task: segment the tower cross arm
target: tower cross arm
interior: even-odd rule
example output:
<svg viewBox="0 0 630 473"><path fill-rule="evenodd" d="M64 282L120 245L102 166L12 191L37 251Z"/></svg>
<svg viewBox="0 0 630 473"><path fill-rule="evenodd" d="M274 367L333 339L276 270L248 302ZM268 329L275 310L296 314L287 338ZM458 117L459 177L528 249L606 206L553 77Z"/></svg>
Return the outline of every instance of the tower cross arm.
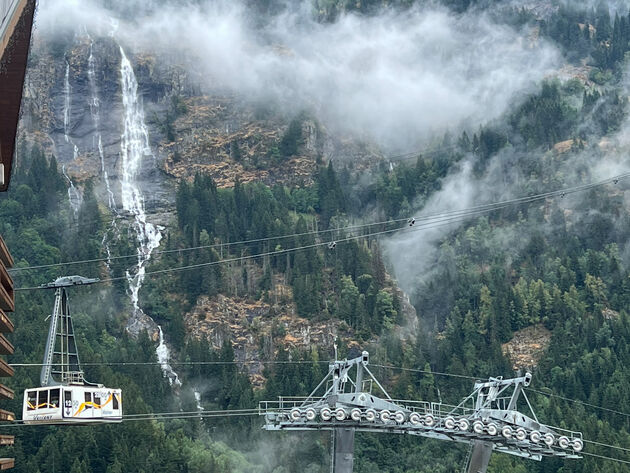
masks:
<svg viewBox="0 0 630 473"><path fill-rule="evenodd" d="M96 283L101 280L98 278L88 278L81 276L76 275L72 276L67 276L58 278L54 281L50 283L44 284L38 287L45 289L55 289L63 287L77 286L82 285L88 285Z"/></svg>

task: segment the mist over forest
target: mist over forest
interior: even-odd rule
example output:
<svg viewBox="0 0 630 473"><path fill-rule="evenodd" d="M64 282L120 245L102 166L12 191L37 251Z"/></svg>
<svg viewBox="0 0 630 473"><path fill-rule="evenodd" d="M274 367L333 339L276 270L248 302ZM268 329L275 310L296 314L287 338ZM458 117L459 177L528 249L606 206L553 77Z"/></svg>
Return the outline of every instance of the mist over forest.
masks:
<svg viewBox="0 0 630 473"><path fill-rule="evenodd" d="M534 42L527 30L494 23L485 13L476 11L456 16L440 5L415 6L405 10L384 9L371 16L348 12L331 21L321 22L310 2L293 2L274 14L260 18L260 8L241 2L202 2L184 9L174 1L129 16L118 13L119 6L135 11L137 7L124 3L106 9L99 5L82 3L68 12L66 1L52 1L43 6L38 23L42 31L53 34L76 33L76 25L115 35L139 51L154 51L168 58L178 58L184 68L193 69L207 91L226 88L251 100L271 101L289 114L301 109L312 111L325 126L338 133L353 133L384 145L395 152L406 152L426 142L433 134L460 130L465 126L476 126L498 117L513 103L539 86L539 82L557 66L559 53L548 41ZM65 19L61 25L58 20L61 10Z"/></svg>
<svg viewBox="0 0 630 473"><path fill-rule="evenodd" d="M71 292L72 313L86 379L123 390L125 416L167 413L174 418L91 426L27 426L14 430L17 472L68 471L72 473L164 472L323 473L331 471L331 432L278 432L262 430L265 418L254 411L262 401L310 394L326 374L329 361L369 354L374 374L393 398L455 405L472 391L474 380L533 374L528 400L540 423L584 435L583 458L544 457L541 462L494 451L488 473L601 473L629 471L627 415L630 411L630 198L628 150L630 146L630 5L624 1L510 0L351 0L48 0L38 4L11 189L0 197L0 231L17 262L12 273L17 292L14 363L41 364L53 299L51 292L31 289L72 273L101 280ZM424 473L461 471L469 461L469 445L395 433L356 432L354 472ZM39 384L39 367L21 367L6 384L17 394L6 409L22 413L22 392Z"/></svg>

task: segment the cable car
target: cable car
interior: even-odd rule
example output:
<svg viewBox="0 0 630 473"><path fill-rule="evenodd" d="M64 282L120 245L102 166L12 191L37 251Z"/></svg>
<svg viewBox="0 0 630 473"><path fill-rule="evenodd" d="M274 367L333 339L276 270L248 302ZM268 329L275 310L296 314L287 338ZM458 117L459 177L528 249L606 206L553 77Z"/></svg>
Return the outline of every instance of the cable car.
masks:
<svg viewBox="0 0 630 473"><path fill-rule="evenodd" d="M84 379L79 359L68 302L67 287L96 283L99 279L89 279L78 276L62 277L41 287L56 289L55 305L51 316L48 336L40 378L41 386L25 390L24 395L22 421L27 424L79 424L121 422L123 414L122 407L122 391L89 382Z"/></svg>
<svg viewBox="0 0 630 473"><path fill-rule="evenodd" d="M90 423L99 422L122 422L122 391L118 389L111 389L102 387L76 385L72 386L43 387L25 390L22 421L27 424Z"/></svg>

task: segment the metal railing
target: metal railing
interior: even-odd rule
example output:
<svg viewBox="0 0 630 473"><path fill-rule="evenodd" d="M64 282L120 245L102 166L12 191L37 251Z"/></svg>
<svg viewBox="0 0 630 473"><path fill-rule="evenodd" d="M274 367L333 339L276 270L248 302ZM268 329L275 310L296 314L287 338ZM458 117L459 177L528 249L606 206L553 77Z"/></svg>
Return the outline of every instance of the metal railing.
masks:
<svg viewBox="0 0 630 473"><path fill-rule="evenodd" d="M417 413L423 416L430 415L435 419L431 429L436 430L445 429L445 421L449 418L466 418L471 421L475 419L475 409L432 402L404 400L392 400L390 401L409 413ZM291 422L291 410L296 408L305 409L312 407L320 408L327 405L326 398L310 398L308 404L303 403L308 398L300 397L280 397L275 401L259 401L259 415L268 417L273 422ZM553 426L544 426L550 428L559 436L565 436L571 441L578 439L582 440L582 433ZM413 428L426 429L420 425ZM362 421L363 425L370 424ZM465 432L464 436L471 436ZM349 418L347 422L353 422ZM362 413L365 408L361 408Z"/></svg>
<svg viewBox="0 0 630 473"><path fill-rule="evenodd" d="M416 412L423 415L430 414L438 418L445 418L449 416L470 416L474 413L473 409L433 402L406 400L392 400L391 402L409 412ZM259 411L260 415L264 415L268 413L281 414L288 414L294 408L305 408L315 404L325 404L325 398L310 398L308 403L304 406L305 397L280 397L275 401L259 401Z"/></svg>
<svg viewBox="0 0 630 473"><path fill-rule="evenodd" d="M83 372L77 372L73 371L71 372L63 372L61 376L62 384L84 384L84 376Z"/></svg>

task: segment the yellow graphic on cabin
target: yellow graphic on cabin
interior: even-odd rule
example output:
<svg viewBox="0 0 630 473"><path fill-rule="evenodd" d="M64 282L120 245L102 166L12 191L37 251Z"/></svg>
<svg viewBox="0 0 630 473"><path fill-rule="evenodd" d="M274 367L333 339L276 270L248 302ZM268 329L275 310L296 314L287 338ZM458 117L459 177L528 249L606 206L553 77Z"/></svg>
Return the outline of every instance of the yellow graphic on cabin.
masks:
<svg viewBox="0 0 630 473"><path fill-rule="evenodd" d="M57 408L60 406L53 404L51 404L46 402L36 405L33 404L29 401L27 401L27 404L29 408L33 410L42 408L45 406L49 408Z"/></svg>
<svg viewBox="0 0 630 473"><path fill-rule="evenodd" d="M111 393L108 398L106 402L100 405L90 401L85 402L80 405L78 411L72 416L75 417L82 413L88 407L99 409L101 409L113 401L113 397L116 396L112 393ZM118 401L120 402L120 398L117 396Z"/></svg>

